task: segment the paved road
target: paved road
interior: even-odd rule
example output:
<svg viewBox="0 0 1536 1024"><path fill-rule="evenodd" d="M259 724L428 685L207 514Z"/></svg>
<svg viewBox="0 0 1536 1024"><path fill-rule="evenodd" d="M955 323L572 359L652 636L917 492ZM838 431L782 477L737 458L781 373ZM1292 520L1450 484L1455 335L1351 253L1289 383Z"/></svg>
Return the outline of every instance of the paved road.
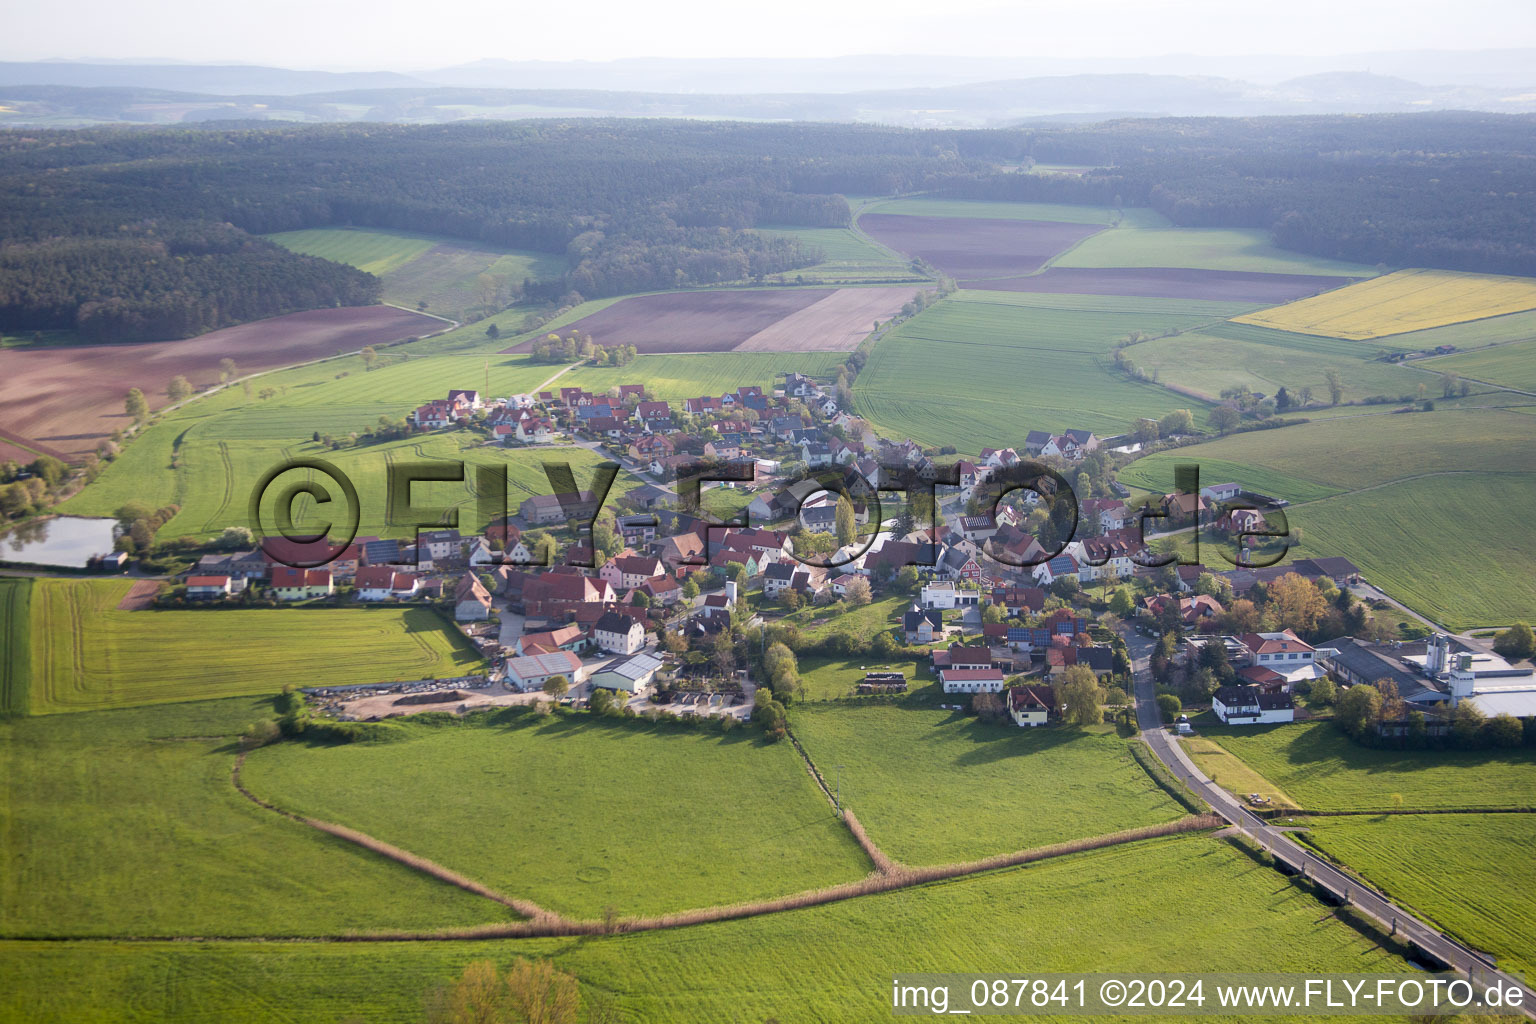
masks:
<svg viewBox="0 0 1536 1024"><path fill-rule="evenodd" d="M1236 798L1206 777L1188 756L1175 736L1162 726L1155 700L1155 685L1146 664L1153 642L1133 633L1126 637L1133 660L1138 720L1144 740L1176 777L1208 802L1214 811L1295 871L1319 883L1418 948L1472 978L1477 984L1490 985L1496 981L1521 988L1524 1014L1536 1021L1536 993L1514 975L1498 970L1487 956L1473 951L1433 928L1373 889L1342 872L1291 839L1288 834L1246 809Z"/></svg>

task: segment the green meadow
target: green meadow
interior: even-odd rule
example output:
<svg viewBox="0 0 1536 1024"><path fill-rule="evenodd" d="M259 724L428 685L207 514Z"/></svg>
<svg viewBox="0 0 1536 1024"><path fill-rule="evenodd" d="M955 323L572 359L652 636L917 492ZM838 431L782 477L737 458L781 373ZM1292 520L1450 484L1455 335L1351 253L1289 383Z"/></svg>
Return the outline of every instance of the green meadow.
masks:
<svg viewBox="0 0 1536 1024"><path fill-rule="evenodd" d="M1176 819L1184 813L1133 760L1126 742L1110 729L1021 729L1010 723L990 725L958 712L896 704L856 703L794 705L789 726L829 783L839 782L845 804L855 812L874 842L892 858L914 865L962 861Z"/></svg>
<svg viewBox="0 0 1536 1024"><path fill-rule="evenodd" d="M1277 430L1252 431L1220 438L1192 447L1150 455L1127 466L1119 475L1125 483L1158 491L1171 489L1174 463L1198 462L1203 482L1231 479L1245 487L1296 503L1429 474L1465 472L1536 473L1536 421L1510 409L1440 410L1430 413L1394 414L1389 412L1317 421Z"/></svg>
<svg viewBox="0 0 1536 1024"><path fill-rule="evenodd" d="M127 580L45 579L34 583L31 605L31 712L37 714L200 700L215 697L278 693L284 686L336 685L463 675L482 666L480 657L444 618L428 608L234 608L214 610L119 610L116 606L131 586Z"/></svg>
<svg viewBox="0 0 1536 1024"><path fill-rule="evenodd" d="M581 366L562 375L551 387L580 387L601 394L620 384L642 383L654 399L676 403L692 397L717 396L744 386L758 385L770 395L777 379L781 386L783 374L791 370L812 376L835 379L838 370L848 358L847 353L828 352L778 353L722 352L678 355L663 354L639 355L629 365L621 367Z"/></svg>
<svg viewBox="0 0 1536 1024"><path fill-rule="evenodd" d="M231 780L237 734L274 713L269 699L233 699L166 706L17 719L0 723L0 921L0 933L7 937L334 935L356 930L466 926L514 919L509 910L257 806L236 792Z"/></svg>
<svg viewBox="0 0 1536 1024"><path fill-rule="evenodd" d="M893 329L875 348L854 385L855 410L888 437L913 439L926 445L951 445L970 455L985 447L1020 447L1029 430L1088 429L1105 436L1129 430L1138 418L1159 416L1177 408L1191 408L1200 422L1206 412L1199 402L1151 384L1132 381L1115 369L1110 354L1113 344L1137 331L1158 332L1199 326L1208 319L1195 312L1097 312L1050 308L962 293L935 306Z"/></svg>
<svg viewBox="0 0 1536 1024"><path fill-rule="evenodd" d="M421 302L429 312L462 320L473 319L505 304L524 280L556 277L565 271L568 262L558 255L524 250L510 250L441 236L370 228L322 228L277 233L264 236L288 249L355 266L383 279L385 300L416 309Z"/></svg>
<svg viewBox="0 0 1536 1024"><path fill-rule="evenodd" d="M1532 318L1533 322L1526 339L1499 344L1462 353L1425 360L1417 363L1426 369L1526 391L1536 391L1536 313L1515 315Z"/></svg>
<svg viewBox="0 0 1536 1024"><path fill-rule="evenodd" d="M1422 384L1430 396L1439 397L1440 385L1434 377L1399 364L1374 360L1375 351L1361 343L1323 338L1288 335L1284 344L1249 339L1254 329L1232 323L1210 328L1156 339L1126 348L1125 355L1160 383L1189 389L1217 402L1223 390L1240 385L1273 397L1282 386L1299 401L1301 388L1310 387L1314 402L1328 402L1327 371L1337 371L1342 387L1342 399L1347 402L1378 395L1413 399ZM1316 415L1311 411L1295 415Z"/></svg>
<svg viewBox="0 0 1536 1024"><path fill-rule="evenodd" d="M806 655L797 659L802 688L796 697L796 701L826 701L857 697L856 687L869 671L900 672L906 676L909 690L935 682L924 666L915 666L909 661L901 661L878 665L868 657L840 659Z"/></svg>
<svg viewBox="0 0 1536 1024"><path fill-rule="evenodd" d="M776 275L777 280L792 281L798 277L813 278L823 281L836 282L907 280L921 281L925 278L912 269L910 260L850 228L765 227L756 229L756 233L770 238L781 237L793 238L818 249L822 254L822 261L809 267Z"/></svg>
<svg viewBox="0 0 1536 1024"><path fill-rule="evenodd" d="M347 264L381 277L413 260L436 244L440 239L414 233L364 228L321 228L274 233L264 237L289 250Z"/></svg>
<svg viewBox="0 0 1536 1024"><path fill-rule="evenodd" d="M581 979L583 994L606 993L625 1019L663 1024L777 1020L785 1024L880 1019L890 1013L890 977L897 971L1014 970L1024 956L1030 970L1167 973L1211 969L1329 973L1404 973L1408 966L1338 920L1321 904L1219 840L1192 836L1147 842L782 914L666 931L583 939L485 942L237 944L2 943L0 949L14 983L0 988L0 1020L50 1023L122 1017L125 1006L141 1017L169 1021L269 1022L277 1017L307 1024L355 1018L403 1024L422 1020L424 997L472 961L488 958L503 967L516 957L545 958Z"/></svg>
<svg viewBox="0 0 1536 1024"><path fill-rule="evenodd" d="M70 502L69 510L79 514L109 516L130 499L179 504L180 512L162 529L162 536L214 537L228 526L250 526L250 496L266 474L298 457L323 460L351 480L359 496L359 535L410 537L412 520L399 500L392 506L388 478L391 467L425 466L453 468L463 463L463 480L416 483L409 497L416 506L458 510L460 530L478 532L499 513L488 506L484 515L477 485L477 468L504 466L508 477L508 509L513 512L525 497L555 492L543 468L546 463L569 463L580 485L586 486L598 465L609 460L583 448L568 445L510 449L484 445L478 436L462 431L440 432L336 451L309 441L286 443L270 439L246 439L223 432L216 421L206 421L182 434L172 454L175 467L151 466L155 476L163 475L159 490L134 486L135 471L157 454L148 436L135 444L93 485ZM317 509L306 497L295 503L296 526L320 526L332 516L345 522L346 512ZM325 485L341 501L340 493L316 471L296 467L281 474L279 485L310 478ZM261 509L264 528L273 530L277 490L270 488ZM610 501L636 484L632 477L615 480ZM438 515L424 517L437 523Z"/></svg>
<svg viewBox="0 0 1536 1024"><path fill-rule="evenodd" d="M1329 720L1275 726L1245 727L1202 726L1202 731L1286 793L1303 809L1353 811L1402 809L1435 810L1462 808L1527 808L1536 803L1536 753L1528 749L1461 751L1392 750L1363 747L1351 741Z"/></svg>
<svg viewBox="0 0 1536 1024"><path fill-rule="evenodd" d="M1453 629L1502 624L1536 615L1536 557L1523 542L1527 512L1536 496L1536 418L1516 410L1488 408L1401 414L1382 413L1326 419L1276 430L1253 431L1143 458L1124 468L1118 476L1125 484L1161 493L1171 489L1175 464L1196 463L1203 483L1231 480L1250 490L1293 502L1285 513L1289 527L1302 529L1302 543L1291 552L1298 557L1341 555L1352 560L1370 579L1421 613Z"/></svg>
<svg viewBox="0 0 1536 1024"><path fill-rule="evenodd" d="M1295 553L1300 556L1343 554L1367 571L1368 578L1397 599L1439 623L1458 630L1536 619L1536 554L1527 538L1532 507L1536 504L1536 474L1456 473L1394 483L1371 490L1331 497L1291 511L1289 524L1303 528L1304 543Z"/></svg>
<svg viewBox="0 0 1536 1024"><path fill-rule="evenodd" d="M323 747L282 744L251 754L244 775L251 791L287 809L348 825L447 865L503 892L572 916L598 919L610 906L625 915L657 913L778 896L862 878L872 867L809 777L790 744L764 745L757 730L729 733L579 716L564 719L513 712L475 715L460 724L404 724L400 742Z"/></svg>
<svg viewBox="0 0 1536 1024"><path fill-rule="evenodd" d="M1536 934L1536 905L1528 896L1536 885L1536 816L1525 814L1457 814L1326 817L1308 819L1305 840L1339 861L1402 904L1475 949L1495 954L1501 967L1512 968L1529 983L1536 978L1536 953L1530 938Z"/></svg>
<svg viewBox="0 0 1536 1024"><path fill-rule="evenodd" d="M1263 273L1363 277L1375 277L1378 272L1376 267L1327 259L1281 249L1273 245L1268 231L1260 229L1175 228L1134 225L1123 225L1089 237L1050 262L1050 266L1080 268L1181 268Z"/></svg>

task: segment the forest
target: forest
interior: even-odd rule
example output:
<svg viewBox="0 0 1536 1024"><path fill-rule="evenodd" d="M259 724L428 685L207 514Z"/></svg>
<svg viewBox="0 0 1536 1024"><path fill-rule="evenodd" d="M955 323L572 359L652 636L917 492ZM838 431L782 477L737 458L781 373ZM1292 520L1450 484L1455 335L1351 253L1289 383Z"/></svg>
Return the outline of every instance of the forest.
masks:
<svg viewBox="0 0 1536 1024"><path fill-rule="evenodd" d="M253 235L323 226L362 226L418 231L567 256L571 268L561 279L526 282L524 297L546 301L757 279L817 263L821 253L790 237L767 238L748 230L758 225L843 226L851 219L846 196L928 191L957 197L1152 206L1181 226L1259 226L1287 248L1348 261L1536 275L1536 117L1480 114L1419 114L1358 117L1178 118L988 130L924 131L869 126L593 119L412 126L201 123L185 127L0 131L0 322L8 329L75 328L94 340L169 338L299 309L377 301L378 282L350 268L282 251ZM1031 161L1098 167L1082 176L1025 174Z"/></svg>

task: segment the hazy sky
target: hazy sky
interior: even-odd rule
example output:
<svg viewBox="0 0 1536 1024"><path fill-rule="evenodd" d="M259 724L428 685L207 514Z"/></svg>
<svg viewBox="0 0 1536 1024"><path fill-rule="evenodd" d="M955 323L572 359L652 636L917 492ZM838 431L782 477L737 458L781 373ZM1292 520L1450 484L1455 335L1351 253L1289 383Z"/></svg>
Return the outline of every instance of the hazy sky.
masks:
<svg viewBox="0 0 1536 1024"><path fill-rule="evenodd" d="M56 4L7 2L0 58L166 58L200 62L236 61L293 67L422 69L481 59L607 60L625 57L817 57L878 53L919 53L986 56L1153 56L1167 53L1316 55L1400 49L1463 49L1536 46L1536 0L1019 0L1010 4L989 0L780 0L765 4L700 0L589 0L585 2L480 0L439 3L404 0L339 3L328 0L152 0L134 5L117 0L78 0Z"/></svg>

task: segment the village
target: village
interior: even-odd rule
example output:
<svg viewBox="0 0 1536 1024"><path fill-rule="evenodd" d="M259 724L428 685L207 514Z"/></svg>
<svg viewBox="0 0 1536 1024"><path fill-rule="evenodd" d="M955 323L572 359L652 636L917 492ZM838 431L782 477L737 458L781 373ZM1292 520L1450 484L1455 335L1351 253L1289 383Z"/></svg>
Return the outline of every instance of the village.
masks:
<svg viewBox="0 0 1536 1024"><path fill-rule="evenodd" d="M1348 594L1368 588L1354 564L1341 557L1297 558L1280 567L1268 542L1284 532L1283 503L1224 481L1185 492L1134 496L1114 479L1113 442L1082 430L1028 433L1024 449L984 449L977 460L878 437L812 377L788 371L771 394L756 385L674 404L650 399L642 385L624 383L601 395L575 387L490 400L461 389L416 408L409 419L421 431L474 430L492 447L580 445L612 459L641 482L601 510L593 493L534 495L475 535L447 527L419 531L415 542L359 536L322 568L294 568L303 547L277 537L253 550L204 556L167 602L427 603L452 620L491 666L484 675L457 680L382 680L372 687L310 688L321 707L346 720L375 720L414 712L545 701L630 714L748 720L760 702L746 630L803 651L867 655L868 671L846 683L846 696L905 693L925 684L958 707L1028 727L1113 716L1132 723L1133 642L1141 644L1177 731L1190 732L1190 712L1230 725L1284 723L1311 716L1353 683L1393 676L1404 704L1376 728L1406 730L1406 710L1429 713L1429 734L1448 734L1452 710L1466 698L1488 715L1536 713L1536 678L1486 650L1421 629L1388 636ZM1317 616L1295 618L1268 593L1280 581L1352 612L1352 635L1321 637ZM1178 563L1178 540L1195 531L1240 553L1225 569ZM861 638L814 636L816 626L876 602L890 612ZM1042 466L1072 488L1002 483L1027 466ZM883 515L879 497L904 489L894 481L923 484Z"/></svg>

